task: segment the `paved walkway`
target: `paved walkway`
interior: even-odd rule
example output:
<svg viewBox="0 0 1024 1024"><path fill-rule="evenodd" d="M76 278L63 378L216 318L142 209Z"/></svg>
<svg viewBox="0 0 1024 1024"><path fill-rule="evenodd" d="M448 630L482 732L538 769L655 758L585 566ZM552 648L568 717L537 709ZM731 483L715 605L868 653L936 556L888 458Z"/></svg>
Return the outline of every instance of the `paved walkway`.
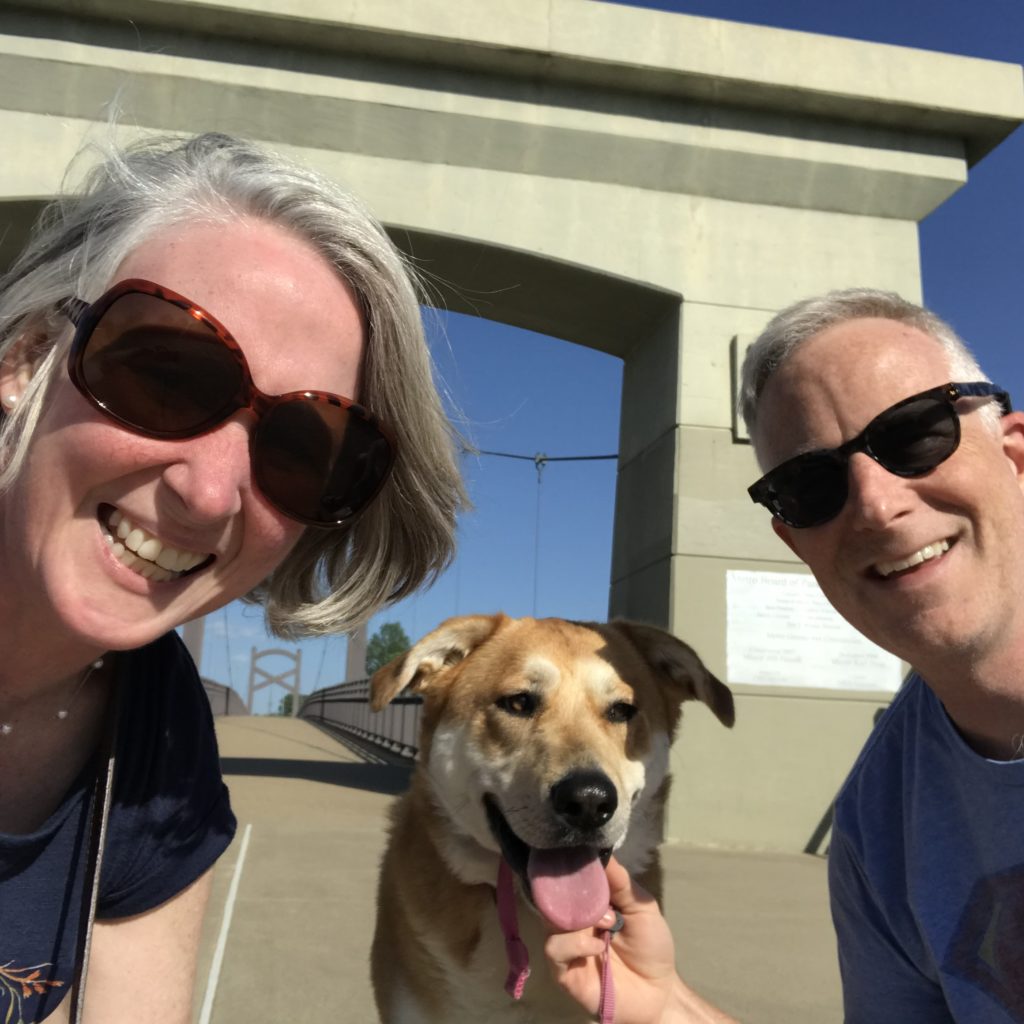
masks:
<svg viewBox="0 0 1024 1024"><path fill-rule="evenodd" d="M313 725L290 719L237 717L217 720L223 765L239 823L238 837L216 868L214 892L205 928L196 999L195 1024L256 1024L301 1021L305 1024L373 1024L376 1020L368 977L368 952L373 930L377 866L385 843L388 806L406 784L406 769L368 764ZM837 1024L841 1019L838 976L826 899L825 864L817 857L717 852L673 846L664 848L667 912L677 940L680 971L693 987L747 1024Z"/></svg>

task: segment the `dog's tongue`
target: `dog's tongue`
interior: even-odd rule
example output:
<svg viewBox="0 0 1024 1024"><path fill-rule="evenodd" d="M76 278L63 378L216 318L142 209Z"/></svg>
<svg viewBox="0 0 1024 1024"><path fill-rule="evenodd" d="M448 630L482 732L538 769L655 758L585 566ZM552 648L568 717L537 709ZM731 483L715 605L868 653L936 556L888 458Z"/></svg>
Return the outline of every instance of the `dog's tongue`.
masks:
<svg viewBox="0 0 1024 1024"><path fill-rule="evenodd" d="M595 925L609 907L610 893L606 875L597 850L590 847L579 846L554 849L531 849L528 862L528 875L534 902L539 910L552 925L564 931L574 931Z"/></svg>

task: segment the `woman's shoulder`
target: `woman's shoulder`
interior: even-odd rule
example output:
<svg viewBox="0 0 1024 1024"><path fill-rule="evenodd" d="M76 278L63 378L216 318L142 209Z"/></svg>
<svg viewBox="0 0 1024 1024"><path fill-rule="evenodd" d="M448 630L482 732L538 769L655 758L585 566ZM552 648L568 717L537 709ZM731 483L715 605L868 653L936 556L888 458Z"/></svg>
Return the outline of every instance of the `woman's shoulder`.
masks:
<svg viewBox="0 0 1024 1024"><path fill-rule="evenodd" d="M212 730L212 712L194 661L178 634L172 631L143 647L119 654L117 674L118 699L121 718L142 724L139 720L152 719L155 725L161 728L178 721L190 724L202 723Z"/></svg>
<svg viewBox="0 0 1024 1024"><path fill-rule="evenodd" d="M177 634L170 634L145 647L127 654L119 667L118 680L120 708L113 803L108 831L108 848L104 866L104 891L100 916L107 918L139 914L180 891L218 858L233 836L236 824L220 769L218 749L209 702L191 658Z"/></svg>
<svg viewBox="0 0 1024 1024"><path fill-rule="evenodd" d="M221 780L213 718L208 699L193 661L179 636L172 632L142 648L120 655L117 676L119 719L117 730L118 797L131 797L131 804L138 806L151 796L157 796L171 785L179 792L186 781L196 789L220 788Z"/></svg>
<svg viewBox="0 0 1024 1024"><path fill-rule="evenodd" d="M143 647L119 653L119 672L120 676L144 674L151 683L168 683L178 685L188 682L198 685L200 681L196 666L188 650L178 633L172 630Z"/></svg>

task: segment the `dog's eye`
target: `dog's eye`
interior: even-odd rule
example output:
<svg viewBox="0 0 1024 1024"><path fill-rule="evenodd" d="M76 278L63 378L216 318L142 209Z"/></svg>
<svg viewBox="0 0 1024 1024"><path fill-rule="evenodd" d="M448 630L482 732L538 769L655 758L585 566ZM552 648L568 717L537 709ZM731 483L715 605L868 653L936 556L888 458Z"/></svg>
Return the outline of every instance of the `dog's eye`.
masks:
<svg viewBox="0 0 1024 1024"><path fill-rule="evenodd" d="M515 716L527 718L532 716L537 709L539 701L535 695L528 690L500 697L495 704L504 711Z"/></svg>
<svg viewBox="0 0 1024 1024"><path fill-rule="evenodd" d="M620 701L611 705L606 712L606 718L611 722L616 724L629 722L637 713L638 708L634 705L624 701Z"/></svg>

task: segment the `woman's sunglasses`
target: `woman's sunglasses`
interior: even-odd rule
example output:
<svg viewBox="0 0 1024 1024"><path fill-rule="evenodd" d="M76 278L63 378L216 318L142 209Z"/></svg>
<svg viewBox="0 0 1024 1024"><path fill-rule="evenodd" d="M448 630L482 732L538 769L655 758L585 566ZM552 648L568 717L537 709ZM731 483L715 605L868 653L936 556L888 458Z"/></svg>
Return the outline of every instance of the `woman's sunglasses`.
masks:
<svg viewBox="0 0 1024 1024"><path fill-rule="evenodd" d="M253 477L263 496L282 513L312 527L344 526L373 500L388 476L395 458L395 444L385 427L367 411L347 398L321 391L303 391L267 396L254 385L240 345L214 317L178 293L148 281L134 279L119 282L91 305L75 298L64 301L62 309L77 328L67 361L70 378L81 394L101 412L135 434L161 439L188 439L211 431L241 409L251 409L257 418L250 444Z"/></svg>
<svg viewBox="0 0 1024 1024"><path fill-rule="evenodd" d="M803 528L820 525L837 516L846 502L849 490L848 463L854 453L865 453L890 472L901 477L916 477L928 473L952 455L959 445L961 435L960 420L954 404L960 399L968 397L996 398L1005 415L1012 410L1008 394L990 382L949 383L906 398L877 415L861 433L837 448L804 453L782 463L748 488L752 500L765 506L776 517L790 527Z"/></svg>

